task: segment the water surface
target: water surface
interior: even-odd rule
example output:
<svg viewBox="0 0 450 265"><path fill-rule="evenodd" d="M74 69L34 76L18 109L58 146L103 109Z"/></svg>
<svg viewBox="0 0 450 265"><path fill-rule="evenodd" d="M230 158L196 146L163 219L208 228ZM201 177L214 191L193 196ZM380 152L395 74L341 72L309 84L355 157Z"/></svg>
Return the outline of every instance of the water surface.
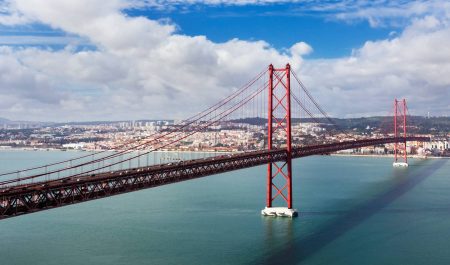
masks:
<svg viewBox="0 0 450 265"><path fill-rule="evenodd" d="M409 169L393 168L391 158L315 156L294 160L294 206L300 210L300 217L293 219L265 217L259 216L265 201L265 179L266 167L262 166L116 196L8 219L0 221L0 265L44 264L266 264L450 264L450 254L447 247L450 243L450 161L445 159L411 160ZM75 152L1 151L0 166L4 171L22 165L33 165L81 155Z"/></svg>

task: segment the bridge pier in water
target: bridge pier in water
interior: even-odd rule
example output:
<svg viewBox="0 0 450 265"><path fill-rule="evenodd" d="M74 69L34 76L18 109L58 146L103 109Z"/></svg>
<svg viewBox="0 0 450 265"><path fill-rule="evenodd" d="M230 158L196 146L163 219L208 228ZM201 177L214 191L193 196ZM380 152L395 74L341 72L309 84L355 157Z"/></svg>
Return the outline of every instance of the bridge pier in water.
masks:
<svg viewBox="0 0 450 265"><path fill-rule="evenodd" d="M274 138L274 133L279 130L286 135L286 160L281 162L269 162L267 172L267 191L266 206L261 212L262 215L269 216L276 216L293 217L297 216L297 210L293 209L292 196L292 164L291 107L290 65L288 63L285 68L275 69L272 64L269 67L268 98L268 150L272 150L274 146L273 142ZM273 202L280 197L287 207L273 207Z"/></svg>

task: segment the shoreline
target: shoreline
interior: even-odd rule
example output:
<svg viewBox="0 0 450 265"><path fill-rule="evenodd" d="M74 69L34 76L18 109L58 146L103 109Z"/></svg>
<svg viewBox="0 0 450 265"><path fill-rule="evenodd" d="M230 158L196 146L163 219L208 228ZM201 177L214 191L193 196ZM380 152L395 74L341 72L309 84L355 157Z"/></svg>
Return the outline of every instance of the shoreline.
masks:
<svg viewBox="0 0 450 265"><path fill-rule="evenodd" d="M369 154L365 155L361 154L341 154L333 153L329 155L331 156L335 156L352 157L365 157L384 158L394 158L394 155L392 154L385 155ZM450 159L450 157L429 156L412 155L408 155L408 158L421 159L430 159L428 158L437 159Z"/></svg>
<svg viewBox="0 0 450 265"><path fill-rule="evenodd" d="M0 152L7 151L31 151L35 152L35 151L58 152L112 152L123 151L121 150L85 150L67 149L61 150L63 149L41 148L36 149L30 148L0 148ZM328 156L351 157L362 157L385 158L392 158L395 156L392 154L383 155L377 154L346 154L332 153ZM242 153L242 151L235 152L223 151L201 151L169 150L163 151L165 150L157 150L153 153L220 153L224 154L235 153ZM450 159L450 157L430 156L408 155L408 158L421 159ZM142 152L146 152L149 150L139 150Z"/></svg>
<svg viewBox="0 0 450 265"><path fill-rule="evenodd" d="M78 149L66 149L44 148L36 148L38 149L30 148L0 148L0 152L5 151L31 151L36 152L34 151L57 152L97 152L95 153L104 152L116 152L125 151L120 149L116 150L112 150L94 149L90 150ZM161 152L166 153L221 153L225 154L230 153L242 153L242 151L233 152L231 151L200 151L170 150L156 150L150 152L159 153ZM139 152L148 152L151 150L139 150Z"/></svg>

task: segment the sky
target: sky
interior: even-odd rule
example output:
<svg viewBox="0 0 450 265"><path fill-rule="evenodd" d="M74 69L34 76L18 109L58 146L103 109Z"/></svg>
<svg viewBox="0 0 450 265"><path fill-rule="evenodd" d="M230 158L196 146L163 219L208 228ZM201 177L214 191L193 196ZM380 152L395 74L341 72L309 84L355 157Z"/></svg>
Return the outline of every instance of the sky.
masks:
<svg viewBox="0 0 450 265"><path fill-rule="evenodd" d="M394 98L407 98L410 113L417 115L450 116L450 2L443 0L417 1L354 0L332 1L304 0L108 0L0 0L0 117L14 120L47 121L129 120L142 119L181 119L199 111L228 95L271 64L284 66L288 61L316 99L331 116L342 118L390 114Z"/></svg>

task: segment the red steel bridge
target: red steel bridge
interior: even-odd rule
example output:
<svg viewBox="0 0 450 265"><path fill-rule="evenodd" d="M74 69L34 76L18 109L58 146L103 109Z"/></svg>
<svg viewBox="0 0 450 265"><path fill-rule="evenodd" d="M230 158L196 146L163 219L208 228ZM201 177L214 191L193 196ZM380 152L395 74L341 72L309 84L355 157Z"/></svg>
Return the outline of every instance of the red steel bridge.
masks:
<svg viewBox="0 0 450 265"><path fill-rule="evenodd" d="M331 153L336 151L388 144L393 144L395 151L395 163L407 164L406 142L411 141L422 142L430 139L407 134L407 109L405 100L394 102L394 115L386 123L392 132L380 127L377 134L356 137L345 132L326 113L287 64L285 68L277 69L271 65L242 87L234 89L232 94L201 112L181 122L135 139L124 140L118 147L105 147L100 151L88 153L75 158L0 174L0 219L11 217L124 193L251 167L267 164L267 190L266 213L272 216L273 205L283 205L289 216L294 216L292 188L292 159L314 155ZM180 159L175 162L160 161L159 163L149 161L158 151L181 150L187 143L201 151L207 148L225 152L210 152L206 157L191 159ZM322 125L319 129L316 124Z"/></svg>

